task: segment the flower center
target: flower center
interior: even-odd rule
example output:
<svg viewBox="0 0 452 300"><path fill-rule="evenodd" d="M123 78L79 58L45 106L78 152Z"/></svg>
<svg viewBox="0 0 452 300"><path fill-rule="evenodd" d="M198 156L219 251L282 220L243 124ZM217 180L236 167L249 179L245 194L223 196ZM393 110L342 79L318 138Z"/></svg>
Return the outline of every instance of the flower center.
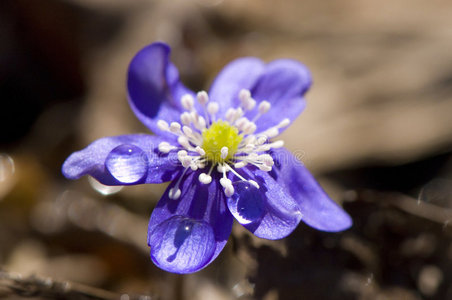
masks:
<svg viewBox="0 0 452 300"><path fill-rule="evenodd" d="M215 163L223 162L228 160L232 158L237 151L239 145L243 138L243 136L239 134L237 127L232 126L226 121L219 120L211 124L211 126L207 129L202 132L202 136L203 140L202 147L205 151L205 154L209 160ZM228 148L227 149L227 153L225 157L224 147Z"/></svg>
<svg viewBox="0 0 452 300"><path fill-rule="evenodd" d="M220 172L222 176L219 182L228 198L234 194L235 189L232 181L226 173L230 172L241 181L252 184L255 188L259 188L259 184L253 180L246 179L235 170L250 165L262 171L271 171L274 161L268 150L283 147L283 140L269 141L280 133L280 129L289 125L290 119L284 118L277 124L264 130L258 130L256 122L260 117L269 111L271 104L264 100L258 103L253 99L249 90L242 89L238 95L241 104L237 107L231 107L222 115L224 121L216 116L219 110L219 103L210 100L208 95L205 91L197 92L196 99L199 105L197 110L194 97L189 94L183 95L180 101L185 111L180 114L180 122L173 121L169 124L164 120L158 120L157 125L160 130L172 133L177 137L177 145L162 141L157 147L162 154L177 150L177 157L184 169L176 183L169 191L168 195L170 199L178 199L182 193L178 186L188 170L196 171L201 168L198 179L203 184L210 184L213 178L212 172ZM252 120L248 119L247 114L253 115Z"/></svg>

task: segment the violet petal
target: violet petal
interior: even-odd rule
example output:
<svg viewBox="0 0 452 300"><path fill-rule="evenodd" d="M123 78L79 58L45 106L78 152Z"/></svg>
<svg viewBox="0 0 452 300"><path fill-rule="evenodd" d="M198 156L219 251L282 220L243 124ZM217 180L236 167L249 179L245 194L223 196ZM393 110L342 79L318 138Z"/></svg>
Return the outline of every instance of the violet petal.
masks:
<svg viewBox="0 0 452 300"><path fill-rule="evenodd" d="M100 182L107 185L122 185L148 183L159 183L171 180L177 175L177 171L181 168L176 153L161 154L158 150L158 144L164 140L160 137L142 134L135 134L101 138L92 143L85 148L72 154L67 158L62 167L62 171L65 177L69 179L77 179L85 175L91 175Z"/></svg>
<svg viewBox="0 0 452 300"><path fill-rule="evenodd" d="M299 209L302 213L302 220L310 226L319 230L331 232L335 232L344 230L348 228L352 225L352 221L349 215L327 195L303 164L299 161L287 150L283 148L273 150L272 156L275 162L272 173L278 183L281 184L298 203Z"/></svg>
<svg viewBox="0 0 452 300"><path fill-rule="evenodd" d="M246 57L244 58L236 59L225 66L215 79L210 89L209 95L211 99L219 104L219 117L224 119L224 115L229 108L234 108L239 107L240 103L238 96L241 89L247 89L251 90L262 73L263 73L265 64L259 59L252 57Z"/></svg>
<svg viewBox="0 0 452 300"><path fill-rule="evenodd" d="M255 180L260 186L258 190L251 189L248 193L255 193L252 198L263 201L257 205L259 206L252 209L254 211L242 212L236 220L258 237L272 240L284 238L288 235L296 228L300 221L302 216L300 211L296 202L288 192L266 172L253 168L245 168L238 170L246 178ZM237 210L230 198L228 201L228 207L232 213ZM248 210L251 204L247 203ZM240 193L240 190L235 191ZM237 213L232 214L237 216ZM251 195L244 195L249 197Z"/></svg>
<svg viewBox="0 0 452 300"><path fill-rule="evenodd" d="M168 197L169 190L175 186L177 180L173 181L169 186L153 211L150 220L148 230L148 243L151 248L151 258L156 265L165 270L177 273L189 273L197 271L205 267L215 259L224 247L231 232L233 218L225 205L225 198L224 193L219 184L220 175L216 173L212 174L213 180L209 185L200 184L198 178L201 171L190 171L183 177L179 186L182 195L177 199L172 199ZM178 228L185 222L190 223L193 229L178 234ZM214 241L210 243L210 229L213 233ZM205 240L199 240L201 234L205 234ZM159 237L165 237L165 241L161 242Z"/></svg>
<svg viewBox="0 0 452 300"><path fill-rule="evenodd" d="M306 66L294 60L286 59L279 59L266 64L265 69L251 90L252 95L257 102L257 105L264 100L268 101L271 105L270 110L259 118L256 122L258 132L262 131L278 124L286 117L293 122L305 108L305 100L303 96L309 88L311 84L311 76L309 71ZM255 116L255 112L246 115L251 119ZM284 128L279 131L284 131Z"/></svg>
<svg viewBox="0 0 452 300"><path fill-rule="evenodd" d="M169 123L180 120L180 115L183 110L180 101L181 97L185 94L195 95L180 82L177 68L169 61L170 50L169 46L163 43L154 43L147 46L138 52L129 65L127 83L129 102L134 112L141 122L155 133L173 138L175 136L160 130L157 125L157 120L164 120Z"/></svg>

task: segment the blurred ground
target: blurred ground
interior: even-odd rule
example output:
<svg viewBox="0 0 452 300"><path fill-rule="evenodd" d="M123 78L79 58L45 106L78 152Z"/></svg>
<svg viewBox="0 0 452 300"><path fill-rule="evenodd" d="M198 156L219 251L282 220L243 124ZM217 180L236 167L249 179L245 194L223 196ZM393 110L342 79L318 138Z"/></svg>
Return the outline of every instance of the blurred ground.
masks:
<svg viewBox="0 0 452 300"><path fill-rule="evenodd" d="M0 126L0 269L26 276L32 274L61 281L70 281L120 294L141 295L166 299L452 299L452 231L449 223L452 218L452 5L449 1L423 1L413 0L366 2L356 0L319 2L315 1L223 0L173 1L119 0L7 0L0 3ZM290 237L280 241L265 241L256 239L237 226L223 253L210 267L196 274L180 276L163 272L150 263L146 241L147 220L164 186L138 186L119 189L100 186L86 178L75 182L66 181L60 173L61 162L72 152L103 136L147 131L135 118L126 101L125 76L128 62L141 47L156 40L164 40L172 46L172 58L180 70L183 81L194 90L206 89L218 71L230 60L243 56L257 56L267 61L285 56L305 62L313 73L314 84L307 96L308 108L284 135L287 147L301 157L334 199L343 204L354 220L354 228L339 234L321 233L301 224ZM0 273L0 295L12 297L40 296L6 288L12 282ZM51 294L41 294L41 298L53 298Z"/></svg>

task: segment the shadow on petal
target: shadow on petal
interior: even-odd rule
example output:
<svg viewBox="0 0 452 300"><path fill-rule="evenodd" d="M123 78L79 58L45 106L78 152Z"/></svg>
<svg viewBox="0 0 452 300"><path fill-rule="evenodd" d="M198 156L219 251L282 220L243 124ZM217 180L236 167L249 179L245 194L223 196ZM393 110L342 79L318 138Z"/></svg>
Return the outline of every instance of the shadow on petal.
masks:
<svg viewBox="0 0 452 300"><path fill-rule="evenodd" d="M181 216L173 216L160 224L154 228L149 237L149 241L151 248L151 258L156 265L165 270L176 273L191 273L199 270L209 263L212 256L214 255L216 246L213 228L207 222Z"/></svg>

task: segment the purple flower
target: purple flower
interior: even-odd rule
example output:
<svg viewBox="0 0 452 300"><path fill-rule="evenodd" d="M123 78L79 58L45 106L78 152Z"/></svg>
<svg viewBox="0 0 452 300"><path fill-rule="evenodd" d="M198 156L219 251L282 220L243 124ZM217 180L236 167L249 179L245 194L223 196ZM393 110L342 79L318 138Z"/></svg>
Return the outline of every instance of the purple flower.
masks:
<svg viewBox="0 0 452 300"><path fill-rule="evenodd" d="M191 273L204 268L218 256L227 242L234 218L256 236L267 239L280 239L290 234L301 220L319 230L334 232L343 230L351 226L351 218L335 202L330 199L307 170L290 152L283 148L283 141L274 139L304 110L305 102L303 96L310 86L311 78L308 69L297 61L285 59L276 60L266 64L256 58L243 58L233 61L223 69L215 80L209 92L202 91L195 94L180 83L177 68L169 61L170 48L164 43L153 43L140 51L133 59L129 67L127 84L130 105L136 115L155 135L136 134L102 138L80 151L73 153L64 163L62 170L67 179L76 179L87 174L108 185L133 185L137 184L171 182L151 215L148 231L148 244L153 262L162 269L177 273Z"/></svg>

